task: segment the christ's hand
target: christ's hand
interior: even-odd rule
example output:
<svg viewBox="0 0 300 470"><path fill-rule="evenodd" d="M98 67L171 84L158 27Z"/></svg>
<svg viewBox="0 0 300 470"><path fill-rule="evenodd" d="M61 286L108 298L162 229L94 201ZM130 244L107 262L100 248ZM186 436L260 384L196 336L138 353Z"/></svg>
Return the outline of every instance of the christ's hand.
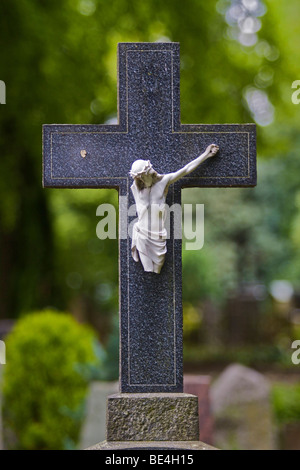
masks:
<svg viewBox="0 0 300 470"><path fill-rule="evenodd" d="M219 150L219 147L217 145L213 144L212 144L208 146L205 152L206 154L207 152L207 157L209 158L215 156Z"/></svg>

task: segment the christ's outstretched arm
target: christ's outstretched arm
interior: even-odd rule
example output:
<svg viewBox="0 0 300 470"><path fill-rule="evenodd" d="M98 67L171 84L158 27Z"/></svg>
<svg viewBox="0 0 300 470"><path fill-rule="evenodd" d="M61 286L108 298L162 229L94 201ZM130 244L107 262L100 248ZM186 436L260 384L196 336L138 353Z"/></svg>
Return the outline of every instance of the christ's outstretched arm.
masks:
<svg viewBox="0 0 300 470"><path fill-rule="evenodd" d="M202 154L179 170L175 172L164 175L164 178L168 179L167 180L167 185L173 184L175 182L181 178L192 172L202 163L208 158L215 156L219 149L218 145L212 144L207 147L207 148L203 154Z"/></svg>

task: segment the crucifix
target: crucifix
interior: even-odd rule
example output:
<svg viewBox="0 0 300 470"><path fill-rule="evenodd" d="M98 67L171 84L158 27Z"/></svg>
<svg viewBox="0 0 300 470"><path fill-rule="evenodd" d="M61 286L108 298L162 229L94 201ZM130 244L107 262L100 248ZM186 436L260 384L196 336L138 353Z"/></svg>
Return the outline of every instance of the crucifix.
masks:
<svg viewBox="0 0 300 470"><path fill-rule="evenodd" d="M180 68L179 43L119 43L118 48L118 125L43 125L44 160L43 165L43 187L68 188L116 188L127 202L120 207L120 217L124 218L124 210L128 215L128 208L137 201L131 188L133 178L140 172L132 165L139 160L149 161L160 175L172 174L195 159L213 143L216 148L213 158L209 158L191 173L187 174L170 186L166 198L167 205L181 204L181 189L187 187L250 187L256 185L256 129L254 124L201 124L180 124ZM174 230L178 230L171 217L170 235L166 241L166 252L160 274L146 270L142 262L136 262L132 257L132 243L129 238L119 238L120 372L120 392L124 394L160 394L181 393L183 389L182 320L181 238L174 236Z"/></svg>

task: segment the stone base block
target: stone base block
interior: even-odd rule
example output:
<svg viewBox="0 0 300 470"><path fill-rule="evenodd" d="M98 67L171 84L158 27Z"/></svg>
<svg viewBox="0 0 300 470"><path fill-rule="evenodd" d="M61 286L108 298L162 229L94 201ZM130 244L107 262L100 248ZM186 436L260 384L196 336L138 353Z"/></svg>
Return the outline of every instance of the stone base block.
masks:
<svg viewBox="0 0 300 470"><path fill-rule="evenodd" d="M198 398L193 395L181 393L138 393L136 394L118 394L109 396L107 404L107 440L110 444L113 441L199 441Z"/></svg>
<svg viewBox="0 0 300 470"><path fill-rule="evenodd" d="M146 442L142 441L112 442L103 441L85 450L115 451L130 450L170 450L168 451L181 450L197 451L200 450L219 450L209 445L199 441L185 441L180 442L174 441L170 442L164 441L150 441Z"/></svg>

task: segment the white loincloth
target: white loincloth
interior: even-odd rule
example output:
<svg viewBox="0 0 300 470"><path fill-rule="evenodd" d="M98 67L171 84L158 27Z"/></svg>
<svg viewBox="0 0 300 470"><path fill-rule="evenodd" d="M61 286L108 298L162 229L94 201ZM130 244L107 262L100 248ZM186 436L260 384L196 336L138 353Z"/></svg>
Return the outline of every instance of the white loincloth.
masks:
<svg viewBox="0 0 300 470"><path fill-rule="evenodd" d="M165 256L167 250L166 246L167 232L165 228L160 232L155 232L157 233L147 231L139 227L138 222L133 226L132 241L131 250L133 259L138 263L139 259L138 253L140 252L152 260L151 261L157 265L163 265Z"/></svg>

